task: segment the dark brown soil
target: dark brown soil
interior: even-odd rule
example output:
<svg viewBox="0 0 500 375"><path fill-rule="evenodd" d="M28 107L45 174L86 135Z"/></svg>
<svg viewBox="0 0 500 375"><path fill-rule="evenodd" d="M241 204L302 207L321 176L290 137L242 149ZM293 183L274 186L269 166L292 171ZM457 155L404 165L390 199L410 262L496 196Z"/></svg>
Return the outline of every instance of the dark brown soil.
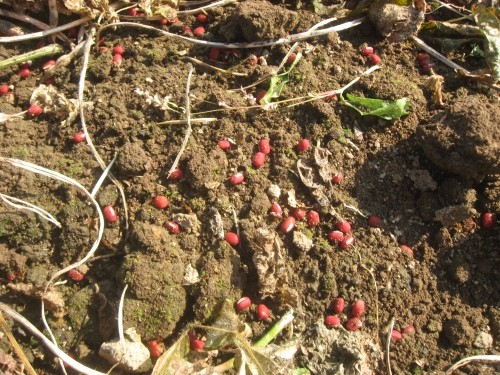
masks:
<svg viewBox="0 0 500 375"><path fill-rule="evenodd" d="M500 223L487 230L480 225L482 212L500 213L500 108L494 93L438 63L434 71L443 77L443 107L434 105L428 80L416 63L417 48L408 40L390 44L367 21L356 28L303 42L299 48L304 54L278 99L287 99L340 88L371 66L359 52L365 44L373 46L382 60L381 69L363 78L349 90L354 95L391 100L408 97L409 114L392 122L359 114L339 101L318 100L279 109L250 108L249 96L269 87L269 79L243 90L277 68L290 46L223 52L220 61L210 61L208 48L134 28L121 27L103 32L104 46L122 45L125 50L122 66L113 66L111 53L92 49L85 91L85 117L91 139L106 165L117 155L111 172L124 185L128 214L127 228L123 201L110 179L106 179L95 197L101 206L114 205L120 218L115 224L107 224L95 259L78 269L86 275L80 283L63 276L66 283L53 287L64 296L65 314L46 316L62 349L91 367L107 372L108 366L97 354L101 343L116 336L116 308L125 283L128 287L124 308L124 327L135 327L145 343L155 339L170 345L190 323L211 324L225 298L235 302L244 295L271 308L272 320L258 322L254 307L239 316L251 326L255 339L290 308L295 310L292 337L301 339L294 367L304 367L316 374L334 374L342 364L349 372L356 363L364 374L386 373L385 346L388 325L392 318L398 331L413 323L416 332L391 345L391 362L393 374L439 374L462 357L499 352ZM59 219L61 229L29 211L20 211L0 201L0 299L40 327L40 299L18 291L21 284L43 287L51 274L85 256L97 236L97 214L87 197L75 188L1 162L0 192L38 205ZM65 174L91 190L103 171L85 143L74 144L73 135L80 130L79 120L62 124L66 116L45 112L37 118L19 117L0 124L0 156L25 160ZM322 19L312 11L267 1L250 0L208 12L207 32L202 39L227 42L250 42L304 31ZM28 109L32 90L46 82L41 61L34 61L30 77L20 80L16 67L0 70L0 83L13 85L12 94L0 96L0 112L12 114ZM184 108L188 69L194 69L190 92L192 118L213 117L217 120L203 124L193 122L193 132L178 165L184 174L179 182L168 178L168 172L178 154L187 125L157 124L161 121L186 119L183 114L153 105L137 89ZM349 306L357 299L365 300L367 308L361 331L327 330L323 323L334 299L341 295ZM320 225L312 227L302 220L291 234L281 234L279 220L268 214L273 202L279 203L286 217L297 207L320 212ZM56 373L56 366L41 344L20 328L13 329L34 367ZM67 98L76 99L81 62L79 58L53 80L55 88ZM340 217L350 221L356 245L344 250L327 240ZM307 187L298 174L298 165L309 165L331 206L318 199L318 187ZM272 148L262 169L251 166L261 138L269 138ZM36 42L0 45L0 55L7 57L35 49ZM467 365L456 374L494 374L494 366ZM195 16L189 15L163 29L180 33L184 25L198 26ZM330 174L340 170L345 178L339 185L321 179L321 167ZM221 236L222 232L239 231L241 243L231 247ZM156 194L169 197L170 205L161 211L151 204ZM188 56L244 76L225 74L188 60ZM366 216L376 214L386 222L381 228L369 227ZM195 268L200 278L196 283L185 282L186 269ZM242 184L232 186L227 179L238 171L246 177ZM303 153L297 152L296 145L304 137L314 145ZM180 224L180 233L172 234L162 224L173 220ZM223 152L216 143L223 138L233 141L231 149ZM250 53L265 57L255 67L247 63ZM13 353L6 337L1 338L1 351ZM279 198L268 192L273 184L282 189ZM413 248L414 257L399 249L402 244ZM350 315L348 308L341 318L343 324ZM289 202L294 191L297 204Z"/></svg>

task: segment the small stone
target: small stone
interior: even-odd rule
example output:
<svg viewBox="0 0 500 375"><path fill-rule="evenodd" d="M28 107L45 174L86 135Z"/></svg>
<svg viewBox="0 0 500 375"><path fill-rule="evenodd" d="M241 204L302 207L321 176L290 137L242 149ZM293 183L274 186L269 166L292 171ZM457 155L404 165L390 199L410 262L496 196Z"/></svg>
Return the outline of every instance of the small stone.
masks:
<svg viewBox="0 0 500 375"><path fill-rule="evenodd" d="M267 190L267 193L271 201L278 201L281 195L281 190L279 186L274 184L271 184Z"/></svg>
<svg viewBox="0 0 500 375"><path fill-rule="evenodd" d="M293 234L293 242L296 247L301 250L305 252L309 251L313 246L313 240L308 237L304 234L298 231L294 231Z"/></svg>
<svg viewBox="0 0 500 375"><path fill-rule="evenodd" d="M492 335L486 332L482 331L477 334L477 335L474 340L473 346L477 348L484 349L488 349L492 348L493 344L493 339Z"/></svg>

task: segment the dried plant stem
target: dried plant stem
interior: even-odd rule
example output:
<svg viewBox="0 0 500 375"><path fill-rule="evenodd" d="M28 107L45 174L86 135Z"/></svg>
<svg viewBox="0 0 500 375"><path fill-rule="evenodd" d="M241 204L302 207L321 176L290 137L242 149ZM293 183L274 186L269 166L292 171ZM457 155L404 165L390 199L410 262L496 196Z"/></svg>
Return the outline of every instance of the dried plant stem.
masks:
<svg viewBox="0 0 500 375"><path fill-rule="evenodd" d="M46 30L51 28L51 26L27 15L9 11L8 10L0 9L0 15L6 17L18 20L27 23L31 24L37 27L42 30ZM61 33L57 33L55 36L69 45L71 42L67 36Z"/></svg>
<svg viewBox="0 0 500 375"><path fill-rule="evenodd" d="M179 15L196 14L202 12L203 12L211 8L220 7L230 4L237 3L237 1L235 0L221 0L208 4L208 5L193 9L187 10L181 10L176 13ZM189 5L189 3L185 3L184 5Z"/></svg>
<svg viewBox="0 0 500 375"><path fill-rule="evenodd" d="M87 143L93 155L103 170L106 170L106 165L96 149L88 131L85 120L84 105L84 93L86 72L87 70L91 47L94 42L95 28L92 28L88 34L84 46L83 45L84 51L82 65L78 88L78 101L81 125L84 132ZM119 180L111 173L107 174L119 191L123 203L125 223L125 230L127 234L129 225L128 218L128 208L124 191L123 186Z"/></svg>
<svg viewBox="0 0 500 375"><path fill-rule="evenodd" d="M245 77L249 75L245 73L234 72L217 67L206 63L199 60L198 59L187 56L186 55L183 59L204 67L209 68L222 73L225 74L236 76L237 76Z"/></svg>
<svg viewBox="0 0 500 375"><path fill-rule="evenodd" d="M319 30L308 31L291 35L287 37L269 40L265 40L248 43L225 43L215 42L192 38L177 34L174 34L157 28L152 26L131 22L118 22L102 26L99 30L97 38L100 38L100 33L104 30L108 28L120 26L126 26L140 28L157 32L157 33L193 43L203 45L209 47L227 48L230 49L257 48L291 43L325 35L329 33L341 31L350 28L360 25L364 20L364 18L361 18L338 25Z"/></svg>
<svg viewBox="0 0 500 375"><path fill-rule="evenodd" d="M26 201L4 194L0 193L0 198L5 202L11 206L17 209L22 210L27 210L33 212L48 221L51 222L58 227L61 228L61 224L57 220L57 219L48 212L41 208Z"/></svg>
<svg viewBox="0 0 500 375"><path fill-rule="evenodd" d="M92 369L85 366L80 363L65 353L59 348L55 345L41 332L30 322L25 318L5 304L0 302L0 310L22 326L38 339L57 357L61 359L69 366L78 372L87 375L106 375L106 374Z"/></svg>
<svg viewBox="0 0 500 375"><path fill-rule="evenodd" d="M31 375L38 375L36 371L34 370L22 349L13 335L9 326L5 320L1 311L0 312L0 326L6 335L14 350L21 361L25 367L25 370Z"/></svg>
<svg viewBox="0 0 500 375"><path fill-rule="evenodd" d="M9 43L22 41L26 40L37 39L43 38L50 35L55 34L60 32L80 25L86 23L93 19L90 17L85 17L61 26L34 33L19 36L5 37L0 37L0 43Z"/></svg>
<svg viewBox="0 0 500 375"><path fill-rule="evenodd" d="M474 356L471 356L463 359L457 362L453 365L446 371L445 375L449 375L450 374L455 370L462 366L474 361L483 361L496 362L500 362L500 355L478 355Z"/></svg>
<svg viewBox="0 0 500 375"><path fill-rule="evenodd" d="M194 69L190 66L187 79L186 90L185 103L186 113L187 127L185 135L179 151L168 173L168 177L176 169L179 162L180 158L186 147L189 139L192 132L191 121L191 116L190 93L190 89L191 81L193 70Z"/></svg>
<svg viewBox="0 0 500 375"><path fill-rule="evenodd" d="M0 69L8 67L12 65L16 65L29 60L35 60L42 57L55 55L63 52L63 48L58 44L53 44L25 53L0 61Z"/></svg>
<svg viewBox="0 0 500 375"><path fill-rule="evenodd" d="M390 360L390 346L392 335L392 331L394 327L395 320L392 317L388 330L386 344L386 363L388 375L392 375L391 365Z"/></svg>
<svg viewBox="0 0 500 375"><path fill-rule="evenodd" d="M126 291L129 285L125 285L120 298L118 309L118 314L117 319L119 340L123 342L125 341L123 325L123 308L125 296Z"/></svg>
<svg viewBox="0 0 500 375"><path fill-rule="evenodd" d="M156 123L156 125L182 125L187 123L187 120L183 119L179 120L169 120ZM214 122L218 120L218 118L212 117L208 117L206 118L199 118L191 119L191 123L199 123L206 124L212 122Z"/></svg>

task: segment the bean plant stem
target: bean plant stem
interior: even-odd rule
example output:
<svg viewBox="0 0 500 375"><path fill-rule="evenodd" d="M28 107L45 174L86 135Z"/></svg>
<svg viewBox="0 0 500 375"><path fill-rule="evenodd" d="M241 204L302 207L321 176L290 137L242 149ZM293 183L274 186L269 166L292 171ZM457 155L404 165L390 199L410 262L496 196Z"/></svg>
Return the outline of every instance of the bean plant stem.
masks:
<svg viewBox="0 0 500 375"><path fill-rule="evenodd" d="M153 31L168 36L209 47L225 48L230 49L240 49L257 48L291 43L325 35L330 33L345 30L359 25L364 21L364 17L341 24L318 30L313 30L291 35L287 37L275 39L258 41L249 43L222 43L192 38L181 35L168 32L149 25L145 25L133 22L117 22L100 27L97 37L99 39L102 31L108 28L122 26L141 28Z"/></svg>
<svg viewBox="0 0 500 375"><path fill-rule="evenodd" d="M253 347L257 348L261 348L265 347L294 319L293 310L289 310L253 345Z"/></svg>
<svg viewBox="0 0 500 375"><path fill-rule="evenodd" d="M25 53L0 61L0 69L8 67L12 65L17 65L23 62L34 60L47 56L50 56L61 53L63 52L63 48L58 44L52 44L26 53Z"/></svg>
<svg viewBox="0 0 500 375"><path fill-rule="evenodd" d="M386 362L387 370L389 375L393 375L392 374L390 359L390 346L392 335L392 331L394 327L394 325L395 321L393 317L389 325L387 337L386 348Z"/></svg>

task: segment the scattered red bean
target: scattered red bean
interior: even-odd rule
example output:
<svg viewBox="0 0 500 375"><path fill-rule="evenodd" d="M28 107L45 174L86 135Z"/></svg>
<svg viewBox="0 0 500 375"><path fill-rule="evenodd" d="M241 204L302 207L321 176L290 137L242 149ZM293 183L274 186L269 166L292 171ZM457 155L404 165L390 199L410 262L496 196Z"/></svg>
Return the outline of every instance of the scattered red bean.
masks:
<svg viewBox="0 0 500 375"><path fill-rule="evenodd" d="M345 324L346 329L350 331L355 331L361 328L362 326L362 321L357 317L353 317L349 319Z"/></svg>
<svg viewBox="0 0 500 375"><path fill-rule="evenodd" d="M421 64L423 72L428 73L435 67L435 64L430 61L426 61L428 62L422 62Z"/></svg>
<svg viewBox="0 0 500 375"><path fill-rule="evenodd" d="M197 16L197 20L198 22L203 24L206 23L208 18L206 14L202 13L199 13Z"/></svg>
<svg viewBox="0 0 500 375"><path fill-rule="evenodd" d="M183 29L183 34L188 35L192 34L192 31L190 27L189 26L185 26Z"/></svg>
<svg viewBox="0 0 500 375"><path fill-rule="evenodd" d="M157 195L153 200L153 204L156 208L160 209L164 209L168 206L170 202L167 196Z"/></svg>
<svg viewBox="0 0 500 375"><path fill-rule="evenodd" d="M109 50L110 49L106 46L100 46L99 49L100 52L103 53Z"/></svg>
<svg viewBox="0 0 500 375"><path fill-rule="evenodd" d="M259 320L266 320L269 318L270 314L270 312L267 306L263 304L259 304L257 307L257 315Z"/></svg>
<svg viewBox="0 0 500 375"><path fill-rule="evenodd" d="M84 274L81 272L75 269L72 269L68 271L68 277L72 280L78 282L82 281L84 278Z"/></svg>
<svg viewBox="0 0 500 375"><path fill-rule="evenodd" d="M114 208L110 205L106 205L103 209L103 213L105 220L109 223L113 223L117 221L118 217L116 212Z"/></svg>
<svg viewBox="0 0 500 375"><path fill-rule="evenodd" d="M385 223L384 223L383 219L376 215L370 215L367 220L367 222L370 227L379 228L383 227Z"/></svg>
<svg viewBox="0 0 500 375"><path fill-rule="evenodd" d="M250 54L248 58L247 59L248 64L251 66L256 66L258 63L258 57L254 54Z"/></svg>
<svg viewBox="0 0 500 375"><path fill-rule="evenodd" d="M192 349L198 351L199 351L203 350L205 345L205 341L198 339L194 339L196 340L192 340L190 344Z"/></svg>
<svg viewBox="0 0 500 375"><path fill-rule="evenodd" d="M275 202L274 202L271 207L270 211L270 215L277 218L282 218L283 212L279 204Z"/></svg>
<svg viewBox="0 0 500 375"><path fill-rule="evenodd" d="M29 116L36 117L40 115L43 111L43 108L39 105L35 103L36 104L32 104L28 109L27 112Z"/></svg>
<svg viewBox="0 0 500 375"><path fill-rule="evenodd" d="M292 214L295 219L299 221L304 219L306 216L306 210L299 208L295 208Z"/></svg>
<svg viewBox="0 0 500 375"><path fill-rule="evenodd" d="M271 150L270 143L269 139L265 138L264 138L259 141L259 151L267 155L269 154Z"/></svg>
<svg viewBox="0 0 500 375"><path fill-rule="evenodd" d="M200 26L196 27L193 31L193 35L196 37L201 37L205 32L205 28L203 26Z"/></svg>
<svg viewBox="0 0 500 375"><path fill-rule="evenodd" d="M123 55L124 51L124 50L123 46L119 45L115 45L112 50L112 54L117 55L115 54Z"/></svg>
<svg viewBox="0 0 500 375"><path fill-rule="evenodd" d="M340 248L342 249L346 249L352 246L353 246L354 242L354 238L352 236L348 235L344 237L344 238L340 243Z"/></svg>
<svg viewBox="0 0 500 375"><path fill-rule="evenodd" d="M163 18L160 20L160 24L164 26L168 25L169 20L167 18Z"/></svg>
<svg viewBox="0 0 500 375"><path fill-rule="evenodd" d="M255 97L256 99L256 103L258 104L262 104L259 102L263 99L267 92L266 90L261 90L259 91L258 91Z"/></svg>
<svg viewBox="0 0 500 375"><path fill-rule="evenodd" d="M414 252L413 251L409 246L405 245L400 245L400 249L404 252L413 257L414 256Z"/></svg>
<svg viewBox="0 0 500 375"><path fill-rule="evenodd" d="M396 342L401 341L403 337L401 333L402 332L396 331L398 330L393 329L391 333L391 339Z"/></svg>
<svg viewBox="0 0 500 375"><path fill-rule="evenodd" d="M238 245L240 241L238 234L233 232L227 232L225 235L225 239L227 243L228 243L232 246L238 246Z"/></svg>
<svg viewBox="0 0 500 375"><path fill-rule="evenodd" d="M345 302L344 298L340 297L338 297L333 300L332 307L333 311L335 314L339 314L343 312L345 307Z"/></svg>
<svg viewBox="0 0 500 375"><path fill-rule="evenodd" d="M14 282L14 279L15 281L17 275L15 274L17 273L9 271L7 272L5 277L8 282Z"/></svg>
<svg viewBox="0 0 500 375"><path fill-rule="evenodd" d="M335 172L332 177L332 182L338 184L339 184L343 181L344 177L344 175L340 172Z"/></svg>
<svg viewBox="0 0 500 375"><path fill-rule="evenodd" d="M405 335L414 335L415 333L415 329L414 325L411 324L406 326L402 329L402 334Z"/></svg>
<svg viewBox="0 0 500 375"><path fill-rule="evenodd" d="M312 210L308 212L306 216L306 220L309 226L315 226L319 225L320 219L319 213L316 211Z"/></svg>
<svg viewBox="0 0 500 375"><path fill-rule="evenodd" d="M419 53L417 56L417 60L421 63L425 62L426 61L430 61L430 55L426 53Z"/></svg>
<svg viewBox="0 0 500 375"><path fill-rule="evenodd" d="M369 58L371 62L373 65L377 65L380 64L381 60L381 59L378 55L374 54L370 54L372 55L369 55Z"/></svg>
<svg viewBox="0 0 500 375"><path fill-rule="evenodd" d="M488 212L486 212L482 214L481 219L481 224L483 228L490 229L494 227L496 218L494 213Z"/></svg>
<svg viewBox="0 0 500 375"><path fill-rule="evenodd" d="M341 242L344 238L344 233L340 231L333 231L328 234L328 239L332 242Z"/></svg>
<svg viewBox="0 0 500 375"><path fill-rule="evenodd" d="M219 148L225 151L230 149L231 147L231 143L226 139L222 139L218 141L218 144Z"/></svg>
<svg viewBox="0 0 500 375"><path fill-rule="evenodd" d="M4 84L0 85L0 95L5 95L9 93L10 89L8 85L7 84Z"/></svg>
<svg viewBox="0 0 500 375"><path fill-rule="evenodd" d="M286 64L286 65L290 65L294 63L296 59L297 56L296 53L292 52L287 59Z"/></svg>
<svg viewBox="0 0 500 375"><path fill-rule="evenodd" d="M73 138L75 143L80 143L84 141L85 141L85 135L84 131L80 131L76 133L75 134Z"/></svg>
<svg viewBox="0 0 500 375"><path fill-rule="evenodd" d="M305 152L310 146L310 141L307 139L301 139L296 147L298 152Z"/></svg>
<svg viewBox="0 0 500 375"><path fill-rule="evenodd" d="M252 164L255 168L259 168L263 166L265 164L266 158L266 154L265 154L261 152L256 152L258 153L255 153L252 159Z"/></svg>
<svg viewBox="0 0 500 375"><path fill-rule="evenodd" d="M178 224L174 221L168 221L164 223L164 227L171 233L173 234L177 234L180 232L180 228Z"/></svg>
<svg viewBox="0 0 500 375"><path fill-rule="evenodd" d="M133 17L137 16L138 11L137 11L136 7L132 7L134 8L130 8L127 13L129 16L133 16Z"/></svg>
<svg viewBox="0 0 500 375"><path fill-rule="evenodd" d="M240 184L244 181L244 177L243 173L239 172L234 174L230 177L229 181L232 185L236 185Z"/></svg>
<svg viewBox="0 0 500 375"><path fill-rule="evenodd" d="M285 218L285 219L281 224L280 226L280 230L285 234L286 234L292 231L295 227L296 224L296 220L293 216L289 216Z"/></svg>
<svg viewBox="0 0 500 375"><path fill-rule="evenodd" d="M116 55L113 55L113 64L119 66L122 64L123 60L123 59L122 55L118 54L114 54Z"/></svg>
<svg viewBox="0 0 500 375"><path fill-rule="evenodd" d="M373 54L374 52L374 51L373 47L367 46L365 47L361 50L361 54L364 56L368 56Z"/></svg>
<svg viewBox="0 0 500 375"><path fill-rule="evenodd" d="M219 61L220 53L220 49L215 47L211 47L209 51L209 59L217 61L218 59Z"/></svg>
<svg viewBox="0 0 500 375"><path fill-rule="evenodd" d="M54 65L55 67L56 61L54 60L50 60L46 61L42 66L42 69L45 70L52 68Z"/></svg>
<svg viewBox="0 0 500 375"><path fill-rule="evenodd" d="M324 324L329 328L336 327L340 326L340 319L338 316L334 315L328 315L325 317Z"/></svg>
<svg viewBox="0 0 500 375"><path fill-rule="evenodd" d="M354 317L361 317L365 312L365 303L363 300L359 299L354 302L351 308L351 316Z"/></svg>
<svg viewBox="0 0 500 375"><path fill-rule="evenodd" d="M181 179L183 175L182 170L178 168L176 168L169 174L168 179L176 181Z"/></svg>
<svg viewBox="0 0 500 375"><path fill-rule="evenodd" d="M25 61L21 63L20 62L20 67L21 69L30 68L32 64L32 61Z"/></svg>
<svg viewBox="0 0 500 375"><path fill-rule="evenodd" d="M29 76L31 72L29 68L23 68L19 70L19 75L23 78L27 78Z"/></svg>
<svg viewBox="0 0 500 375"><path fill-rule="evenodd" d="M249 308L250 307L252 303L250 298L245 296L246 297L243 297L239 300L237 301L236 306L236 310L240 312L245 310Z"/></svg>
<svg viewBox="0 0 500 375"><path fill-rule="evenodd" d="M342 221L337 223L337 228L344 233L348 233L351 231L351 227L350 223L346 220L344 220Z"/></svg>
<svg viewBox="0 0 500 375"><path fill-rule="evenodd" d="M147 346L148 349L150 353L151 358L154 359L159 358L161 355L163 351L161 347L159 345L157 340L152 340Z"/></svg>

